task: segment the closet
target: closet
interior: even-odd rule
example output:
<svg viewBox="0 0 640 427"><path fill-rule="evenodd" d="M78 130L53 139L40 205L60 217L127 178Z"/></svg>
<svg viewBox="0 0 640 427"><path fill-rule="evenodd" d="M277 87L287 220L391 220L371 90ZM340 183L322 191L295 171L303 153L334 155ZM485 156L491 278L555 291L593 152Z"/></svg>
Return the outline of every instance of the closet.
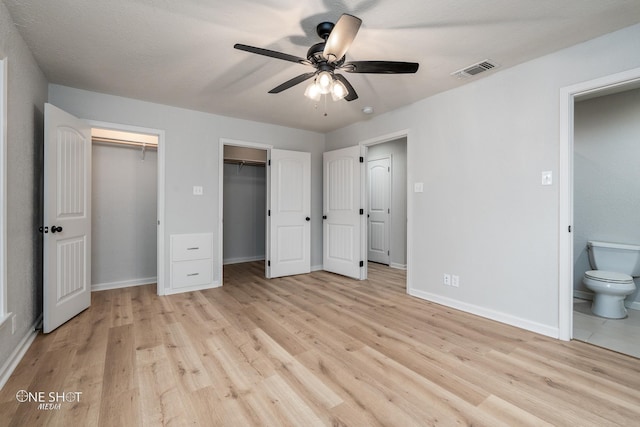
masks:
<svg viewBox="0 0 640 427"><path fill-rule="evenodd" d="M266 207L266 168L267 154L266 150L229 145L224 145L223 197L223 264L240 263L265 259Z"/></svg>
<svg viewBox="0 0 640 427"><path fill-rule="evenodd" d="M92 129L92 224L91 278L93 290L107 289L153 283L157 282L157 136L138 134L100 129Z"/></svg>

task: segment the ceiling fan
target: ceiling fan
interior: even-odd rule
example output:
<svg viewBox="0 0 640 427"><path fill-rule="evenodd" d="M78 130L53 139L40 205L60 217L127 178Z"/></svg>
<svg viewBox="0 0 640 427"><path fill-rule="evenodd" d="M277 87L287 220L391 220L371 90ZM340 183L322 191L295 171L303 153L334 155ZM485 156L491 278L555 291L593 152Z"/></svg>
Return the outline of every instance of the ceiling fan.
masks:
<svg viewBox="0 0 640 427"><path fill-rule="evenodd" d="M418 70L419 64L411 62L381 61L358 61L346 62L346 53L353 41L361 25L362 20L349 14L342 14L335 25L330 22L322 22L316 26L317 35L325 41L313 45L308 50L306 59L292 55L267 49L240 44L235 44L234 48L252 53L313 67L316 70L295 77L270 90L269 93L279 93L294 86L314 77L314 82L308 86L305 92L305 96L318 101L322 94L330 94L334 100L344 99L348 101L352 101L358 98L356 91L343 75L335 72L386 74L399 74L414 73Z"/></svg>

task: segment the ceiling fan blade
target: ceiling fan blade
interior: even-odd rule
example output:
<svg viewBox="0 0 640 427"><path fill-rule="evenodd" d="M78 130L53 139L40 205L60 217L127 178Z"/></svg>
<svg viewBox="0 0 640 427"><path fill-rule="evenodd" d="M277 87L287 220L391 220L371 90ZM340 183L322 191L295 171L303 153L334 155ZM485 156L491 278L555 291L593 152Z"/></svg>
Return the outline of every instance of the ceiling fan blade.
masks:
<svg viewBox="0 0 640 427"><path fill-rule="evenodd" d="M270 93L279 93L296 85L316 75L317 72L311 72L309 73L302 74L289 80L285 82L273 89L268 92Z"/></svg>
<svg viewBox="0 0 640 427"><path fill-rule="evenodd" d="M418 63L406 62L384 61L352 61L354 62L345 63L341 68L341 70L352 73L368 73L391 74L396 74L413 73L417 72L419 65Z"/></svg>
<svg viewBox="0 0 640 427"><path fill-rule="evenodd" d="M338 20L327 39L323 53L324 58L331 62L339 61L346 53L354 39L360 27L362 20L354 16L347 14L343 14Z"/></svg>
<svg viewBox="0 0 640 427"><path fill-rule="evenodd" d="M298 63L304 65L312 65L311 62L306 59L288 54L267 49L250 46L242 44L235 44L234 47L236 49L269 57L283 60Z"/></svg>
<svg viewBox="0 0 640 427"><path fill-rule="evenodd" d="M344 84L344 85L347 89L348 92L344 99L347 101L352 101L356 99L358 99L358 95L353 87L343 75L339 74L334 74L335 78Z"/></svg>

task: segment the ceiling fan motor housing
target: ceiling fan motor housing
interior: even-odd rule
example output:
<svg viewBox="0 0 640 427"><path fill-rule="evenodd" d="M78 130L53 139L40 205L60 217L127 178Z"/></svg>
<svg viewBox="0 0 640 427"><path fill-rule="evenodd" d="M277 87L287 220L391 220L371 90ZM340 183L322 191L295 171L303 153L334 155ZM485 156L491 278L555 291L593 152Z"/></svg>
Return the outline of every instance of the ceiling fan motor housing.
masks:
<svg viewBox="0 0 640 427"><path fill-rule="evenodd" d="M318 24L316 28L316 31L319 37L326 41L326 40L336 24L329 22L323 22L319 24Z"/></svg>

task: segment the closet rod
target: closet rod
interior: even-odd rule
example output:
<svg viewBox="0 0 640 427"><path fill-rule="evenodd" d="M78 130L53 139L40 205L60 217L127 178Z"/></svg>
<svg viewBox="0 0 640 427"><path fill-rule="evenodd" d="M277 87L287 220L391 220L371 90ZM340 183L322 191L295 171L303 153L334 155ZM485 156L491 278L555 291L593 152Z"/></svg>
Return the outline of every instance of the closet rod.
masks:
<svg viewBox="0 0 640 427"><path fill-rule="evenodd" d="M115 139L110 138L98 137L92 136L92 142L126 145L130 146L143 147L146 149L157 149L157 144L145 143Z"/></svg>

